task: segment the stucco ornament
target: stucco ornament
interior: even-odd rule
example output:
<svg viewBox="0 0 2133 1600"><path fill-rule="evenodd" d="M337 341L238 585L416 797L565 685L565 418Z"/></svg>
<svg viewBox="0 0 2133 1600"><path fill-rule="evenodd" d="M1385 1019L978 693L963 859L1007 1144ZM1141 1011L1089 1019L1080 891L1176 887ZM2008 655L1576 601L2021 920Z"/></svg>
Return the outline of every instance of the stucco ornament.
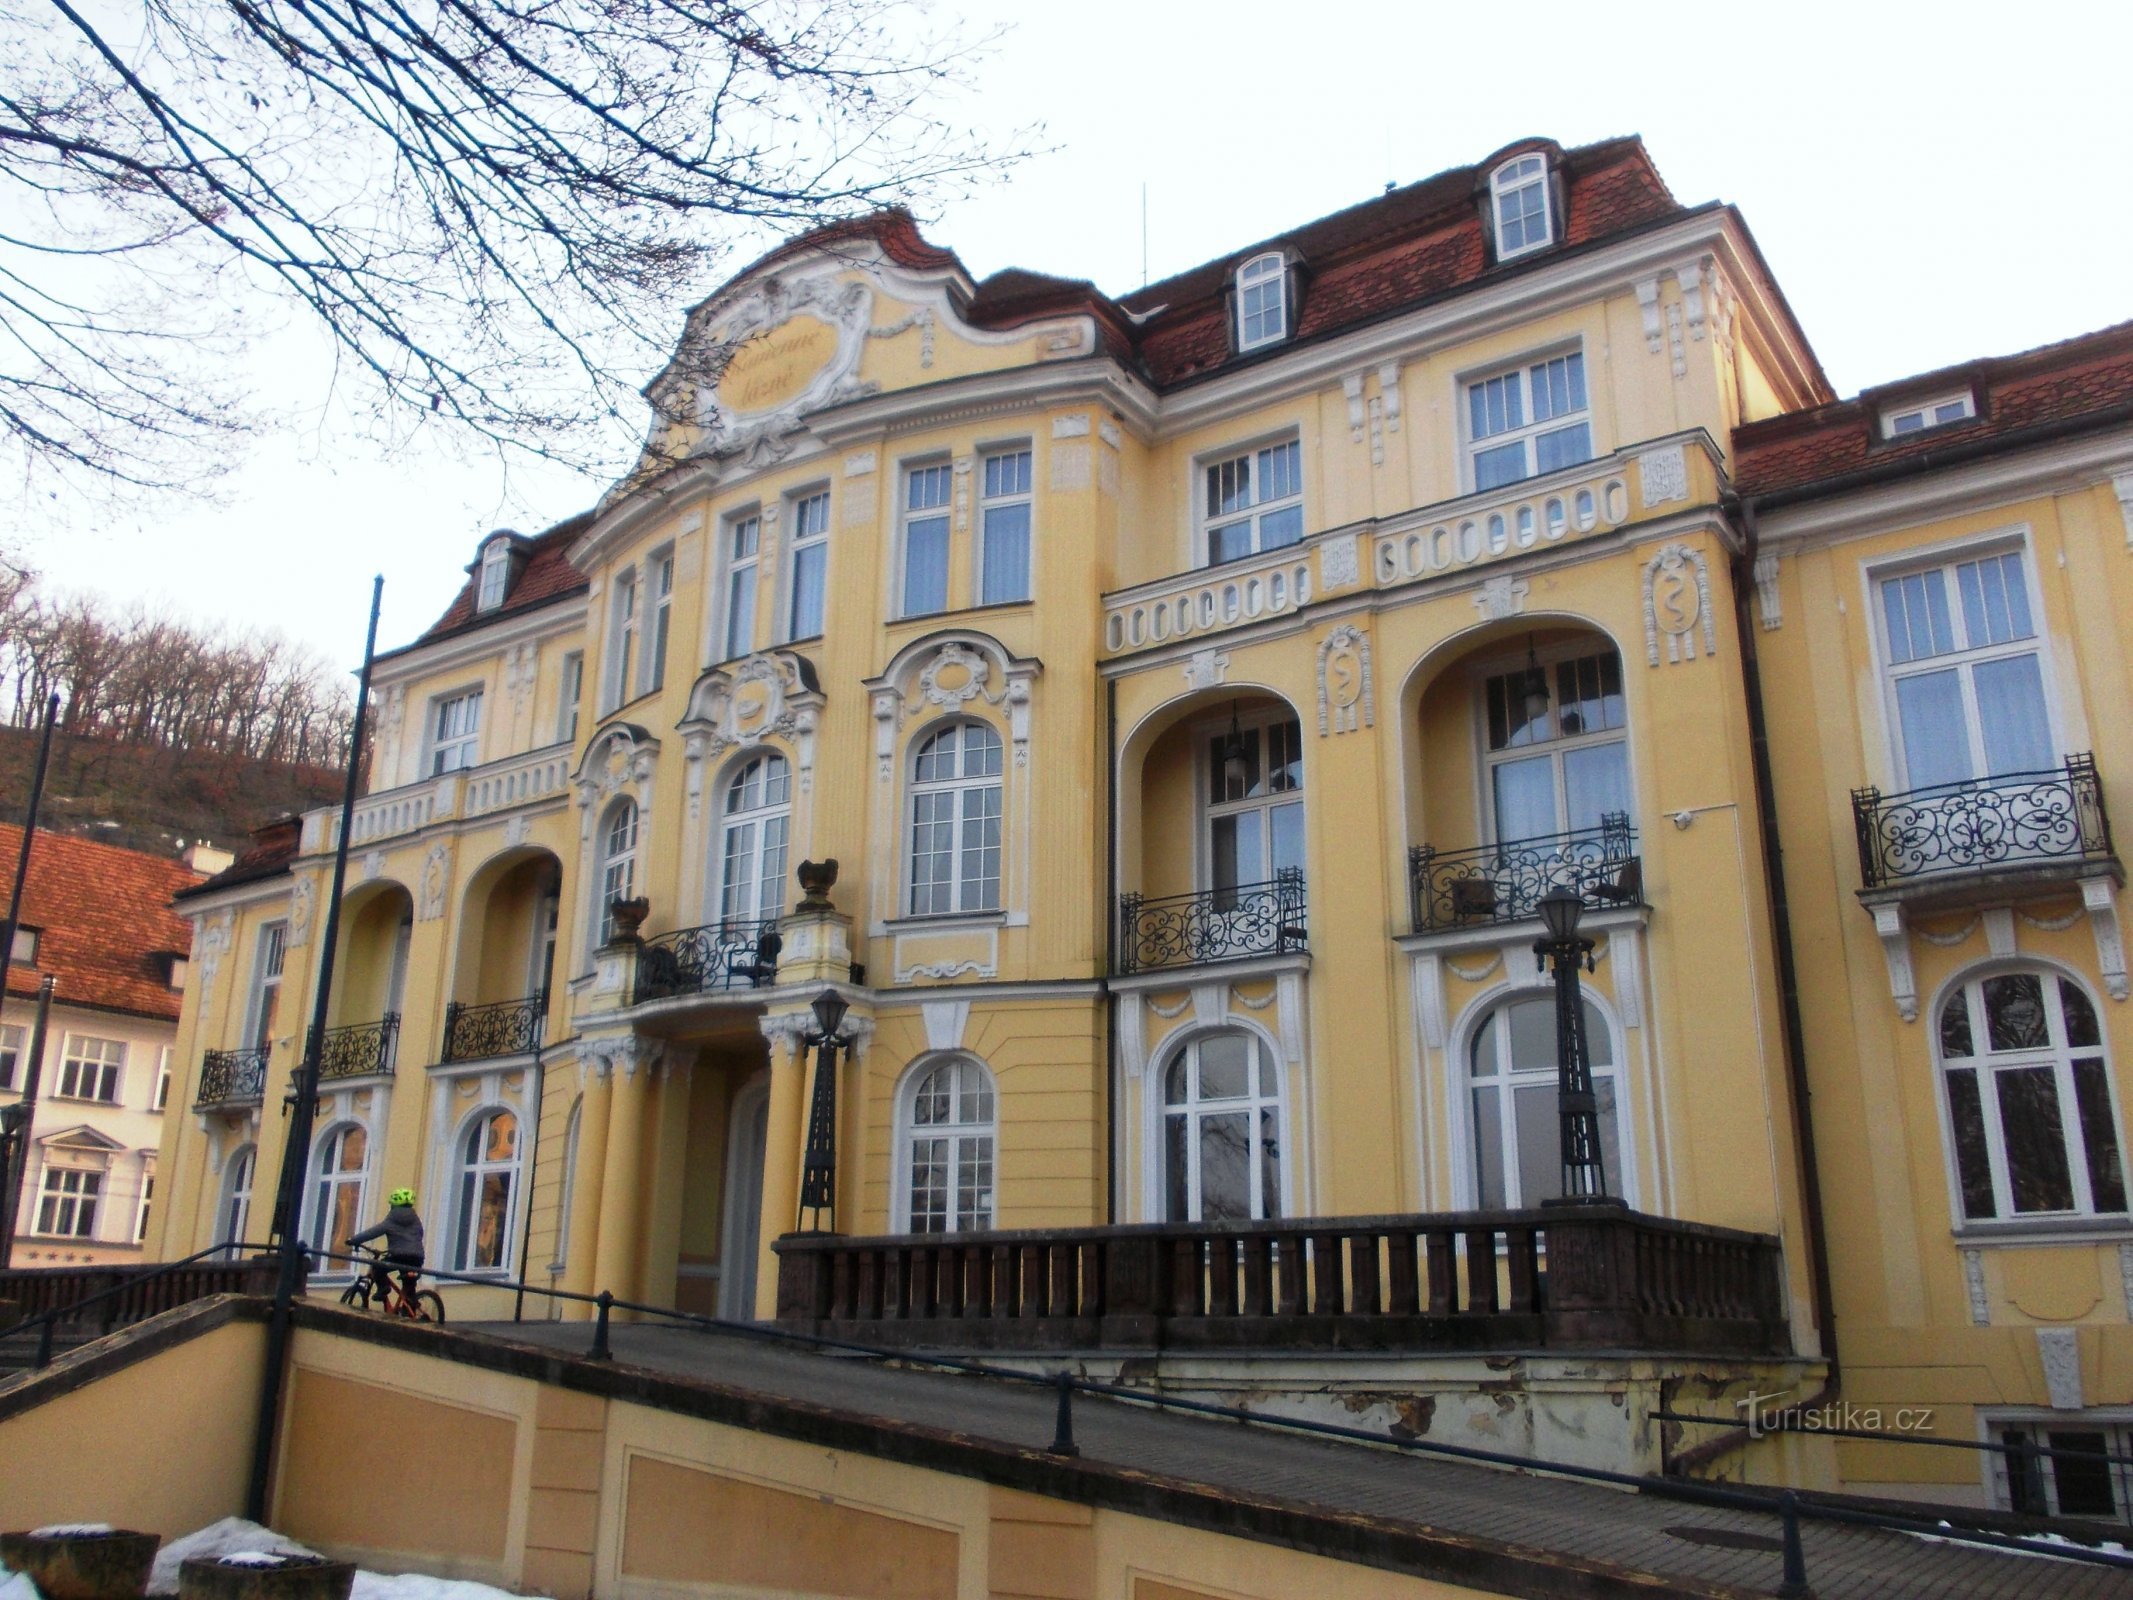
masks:
<svg viewBox="0 0 2133 1600"><path fill-rule="evenodd" d="M418 919L424 921L438 920L444 913L450 865L450 847L440 839L432 844L426 856L420 881L420 895L417 908Z"/></svg>
<svg viewBox="0 0 2133 1600"><path fill-rule="evenodd" d="M200 973L200 991L203 997L211 992L223 957L228 949L233 935L235 919L234 911L226 908L213 916L195 921L196 960Z"/></svg>
<svg viewBox="0 0 2133 1600"><path fill-rule="evenodd" d="M986 682L991 673L991 663L969 647L957 641L950 641L942 646L920 674L919 685L927 703L946 710L959 710L971 700L986 695Z"/></svg>
<svg viewBox="0 0 2133 1600"><path fill-rule="evenodd" d="M1647 507L1688 499L1689 491L1685 457L1682 448L1676 445L1639 456L1643 501Z"/></svg>
<svg viewBox="0 0 2133 1600"><path fill-rule="evenodd" d="M619 721L606 726L593 736L572 780L581 812L581 834L589 841L594 812L625 790L632 790L640 808L649 808L659 743L641 726Z"/></svg>
<svg viewBox="0 0 2133 1600"><path fill-rule="evenodd" d="M1319 734L1355 732L1359 727L1374 726L1374 689L1369 637L1357 628L1343 623L1329 634L1319 645L1317 700Z"/></svg>
<svg viewBox="0 0 2133 1600"><path fill-rule="evenodd" d="M1230 661L1229 653L1212 648L1204 648L1194 652L1184 664L1182 670L1189 690L1198 690L1216 687L1223 683Z"/></svg>
<svg viewBox="0 0 2133 1600"><path fill-rule="evenodd" d="M887 782L894 772L896 737L905 721L914 714L964 712L981 703L1004 710L1015 766L1027 767L1034 682L1042 667L1034 658L1015 657L987 634L965 633L921 639L899 651L882 675L865 681L877 727L877 754L881 781Z"/></svg>
<svg viewBox="0 0 2133 1600"><path fill-rule="evenodd" d="M312 881L307 878L298 880L292 891L291 904L285 940L285 948L302 948L307 944L310 934L316 891Z"/></svg>
<svg viewBox="0 0 2133 1600"><path fill-rule="evenodd" d="M1715 624L1711 603L1708 567L1703 555L1684 544L1674 543L1664 546L1643 568L1643 606L1649 666L1660 666L1663 640L1666 660L1672 664L1696 659L1698 632L1702 633L1703 654L1716 654Z"/></svg>
<svg viewBox="0 0 2133 1600"><path fill-rule="evenodd" d="M1361 571L1357 537L1348 536L1329 539L1320 545L1318 552L1319 577L1321 588L1329 589L1360 582Z"/></svg>
<svg viewBox="0 0 2133 1600"><path fill-rule="evenodd" d="M699 813L704 769L730 749L758 747L778 738L793 749L801 792L811 792L815 732L825 700L810 662L786 650L755 654L730 669L718 668L704 673L692 688L687 713L677 727L685 738L684 754L689 766L687 788L691 818Z"/></svg>

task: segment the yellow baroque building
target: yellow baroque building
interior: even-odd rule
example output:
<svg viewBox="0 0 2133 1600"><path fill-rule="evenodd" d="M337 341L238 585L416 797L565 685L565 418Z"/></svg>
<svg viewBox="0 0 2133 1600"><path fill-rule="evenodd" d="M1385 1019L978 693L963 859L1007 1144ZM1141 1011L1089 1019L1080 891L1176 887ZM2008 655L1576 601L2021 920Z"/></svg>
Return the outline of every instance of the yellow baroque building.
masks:
<svg viewBox="0 0 2133 1600"><path fill-rule="evenodd" d="M1530 140L1123 297L1026 271L978 280L894 212L816 231L770 254L689 314L642 465L595 508L535 536L492 534L439 623L377 661L369 790L354 810L319 1114L296 1227L325 1249L416 1188L438 1268L455 1318L585 1315L543 1287L893 1343L1075 1352L1123 1376L1137 1351L1182 1390L1275 1392L1540 1454L2099 1514L2095 1481L1890 1443L1809 1441L1660 1418L1800 1401L1951 1439L2102 1439L2124 1452L2133 1422L2133 1246L2121 1152L2133 1034L2105 801L2133 783L2123 619L2133 613L2133 339L2115 332L1838 401L1737 210L1676 202L1636 139L1572 149ZM231 869L180 898L196 930L157 1218L165 1258L264 1235L322 945L339 813L274 822ZM1534 955L1543 896L1569 889L1592 947L1580 1001L1607 1206L1564 1206L1554 983ZM824 1085L811 1004L828 992L848 1007Z"/></svg>

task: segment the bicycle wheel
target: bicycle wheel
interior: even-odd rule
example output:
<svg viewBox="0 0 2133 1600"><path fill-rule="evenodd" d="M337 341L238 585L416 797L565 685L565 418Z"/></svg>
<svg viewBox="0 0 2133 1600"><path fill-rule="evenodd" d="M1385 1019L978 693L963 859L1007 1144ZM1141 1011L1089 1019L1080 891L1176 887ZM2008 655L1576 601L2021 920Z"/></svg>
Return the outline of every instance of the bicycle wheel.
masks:
<svg viewBox="0 0 2133 1600"><path fill-rule="evenodd" d="M344 1307L359 1311L367 1311L370 1306L370 1285L368 1279L360 1279L346 1287L340 1299L340 1304Z"/></svg>
<svg viewBox="0 0 2133 1600"><path fill-rule="evenodd" d="M416 1295L417 1320L423 1320L442 1325L446 1319L444 1306L440 1294L431 1290L422 1290Z"/></svg>

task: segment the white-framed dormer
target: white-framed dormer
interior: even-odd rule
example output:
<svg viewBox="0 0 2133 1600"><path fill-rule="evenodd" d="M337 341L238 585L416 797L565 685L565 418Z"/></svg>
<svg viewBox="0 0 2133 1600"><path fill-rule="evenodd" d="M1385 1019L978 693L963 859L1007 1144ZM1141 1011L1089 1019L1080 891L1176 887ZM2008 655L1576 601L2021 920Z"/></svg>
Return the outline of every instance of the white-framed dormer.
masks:
<svg viewBox="0 0 2133 1600"><path fill-rule="evenodd" d="M1292 335L1296 300L1294 289L1295 274L1287 256L1279 250L1257 253L1240 264L1234 272L1232 294L1233 316L1232 333L1236 351L1241 354L1284 342Z"/></svg>
<svg viewBox="0 0 2133 1600"><path fill-rule="evenodd" d="M499 609L507 598L514 573L514 534L500 529L484 542L479 555L476 587L475 608L476 614L485 614Z"/></svg>
<svg viewBox="0 0 2133 1600"><path fill-rule="evenodd" d="M1890 403L1881 409L1879 420L1881 437L1893 440L1975 419L1977 415L1974 392L1966 387L1919 400Z"/></svg>
<svg viewBox="0 0 2133 1600"><path fill-rule="evenodd" d="M1535 148L1510 157L1490 172L1488 188L1490 234L1498 263L1532 254L1558 242L1560 225L1546 153Z"/></svg>
<svg viewBox="0 0 2133 1600"><path fill-rule="evenodd" d="M1208 452L1195 460L1193 483L1197 565L1212 566L1299 543L1305 534L1305 504L1300 433L1292 428L1268 438L1226 446Z"/></svg>

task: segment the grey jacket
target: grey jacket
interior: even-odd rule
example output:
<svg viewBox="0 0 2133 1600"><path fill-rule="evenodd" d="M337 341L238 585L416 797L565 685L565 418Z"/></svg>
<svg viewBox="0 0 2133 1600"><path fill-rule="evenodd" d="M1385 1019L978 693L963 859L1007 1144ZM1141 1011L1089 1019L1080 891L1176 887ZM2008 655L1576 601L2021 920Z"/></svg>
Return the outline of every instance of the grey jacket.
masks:
<svg viewBox="0 0 2133 1600"><path fill-rule="evenodd" d="M418 1213L413 1206L400 1205L391 1207L384 1221L362 1232L350 1236L348 1242L351 1248L381 1237L385 1239L387 1256L421 1263L425 1257L425 1241L423 1225Z"/></svg>

